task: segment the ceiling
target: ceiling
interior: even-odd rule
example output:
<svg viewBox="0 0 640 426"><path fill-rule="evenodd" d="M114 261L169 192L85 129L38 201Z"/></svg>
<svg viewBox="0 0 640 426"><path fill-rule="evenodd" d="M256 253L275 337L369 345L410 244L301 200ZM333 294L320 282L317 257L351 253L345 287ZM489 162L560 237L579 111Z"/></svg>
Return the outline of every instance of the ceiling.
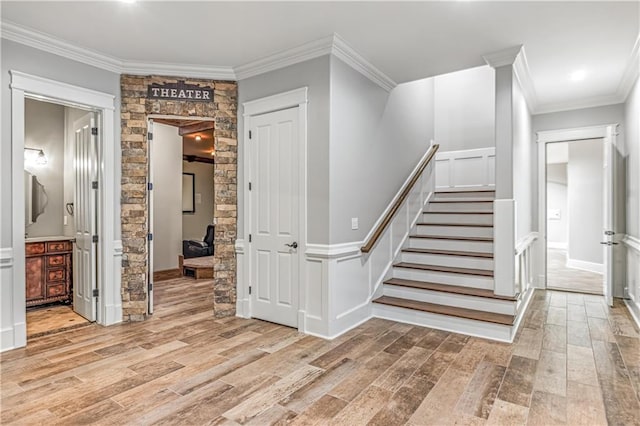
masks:
<svg viewBox="0 0 640 426"><path fill-rule="evenodd" d="M213 122L200 121L184 119L168 119L154 118L154 122L171 126L176 127L179 135L182 136L183 144L183 156L194 156L212 160L214 151ZM198 126L202 130L191 131Z"/></svg>
<svg viewBox="0 0 640 426"><path fill-rule="evenodd" d="M279 52L337 33L356 51L395 82L400 83L482 65L484 55L523 43L540 109L560 109L567 106L611 103L620 96L619 89L639 32L640 2L485 2L468 0L443 2L175 2L21 2L1 1L2 20L36 30L85 48L125 61L174 63L212 67L238 67ZM569 74L577 70L585 70L585 79L576 83L569 80Z"/></svg>

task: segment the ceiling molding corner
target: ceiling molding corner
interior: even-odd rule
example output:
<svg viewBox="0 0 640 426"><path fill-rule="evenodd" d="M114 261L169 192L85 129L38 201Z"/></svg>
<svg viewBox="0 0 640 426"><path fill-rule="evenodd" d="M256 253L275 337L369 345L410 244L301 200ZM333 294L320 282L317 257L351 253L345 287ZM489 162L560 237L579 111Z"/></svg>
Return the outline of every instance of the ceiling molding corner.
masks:
<svg viewBox="0 0 640 426"><path fill-rule="evenodd" d="M82 63L119 74L122 70L122 61L114 57L108 56L92 50L77 46L60 39L39 31L34 30L11 22L3 20L1 23L1 37L5 39Z"/></svg>
<svg viewBox="0 0 640 426"><path fill-rule="evenodd" d="M561 102L538 105L534 113L535 115L581 109L597 107L619 104L625 101L617 95L610 95L595 97L573 101Z"/></svg>
<svg viewBox="0 0 640 426"><path fill-rule="evenodd" d="M625 102L632 87L640 74L640 36L638 36L631 53L616 93L621 102Z"/></svg>
<svg viewBox="0 0 640 426"><path fill-rule="evenodd" d="M522 89L526 102L529 108L530 113L534 113L538 107L538 102L537 95L526 56L525 49L522 45L514 62L514 71Z"/></svg>
<svg viewBox="0 0 640 426"><path fill-rule="evenodd" d="M216 67L196 65L187 65L167 63L140 62L128 61L123 61L122 73L136 75L156 75L208 79L215 80L236 81L236 75L232 67Z"/></svg>
<svg viewBox="0 0 640 426"><path fill-rule="evenodd" d="M337 57L357 71L388 92L397 86L397 83L361 55L344 41L338 34L334 34L333 39L332 54Z"/></svg>
<svg viewBox="0 0 640 426"><path fill-rule="evenodd" d="M520 54L522 50L523 46L521 44L516 46L510 47L499 51L483 55L483 58L488 65L494 68L514 64L517 58Z"/></svg>

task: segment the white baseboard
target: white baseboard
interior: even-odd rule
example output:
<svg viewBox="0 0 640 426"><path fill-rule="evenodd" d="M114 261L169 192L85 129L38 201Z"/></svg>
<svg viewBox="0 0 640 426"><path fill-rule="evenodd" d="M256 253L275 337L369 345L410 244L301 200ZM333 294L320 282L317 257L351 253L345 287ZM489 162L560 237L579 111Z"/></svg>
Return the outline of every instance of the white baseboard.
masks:
<svg viewBox="0 0 640 426"><path fill-rule="evenodd" d="M568 250L568 243L566 242L549 242L551 241L547 242L547 248L554 249Z"/></svg>
<svg viewBox="0 0 640 426"><path fill-rule="evenodd" d="M635 301L628 299L624 299L624 302L632 317L636 323L637 327L640 328L640 306Z"/></svg>
<svg viewBox="0 0 640 426"><path fill-rule="evenodd" d="M600 274L603 274L604 269L603 264L573 259L567 259L566 266L569 268L578 269Z"/></svg>

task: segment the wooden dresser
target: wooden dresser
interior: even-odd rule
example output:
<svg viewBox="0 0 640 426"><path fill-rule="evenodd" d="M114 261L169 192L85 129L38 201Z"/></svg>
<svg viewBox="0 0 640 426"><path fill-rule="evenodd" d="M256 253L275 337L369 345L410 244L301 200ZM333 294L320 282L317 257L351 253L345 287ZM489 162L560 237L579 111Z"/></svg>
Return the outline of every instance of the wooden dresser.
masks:
<svg viewBox="0 0 640 426"><path fill-rule="evenodd" d="M41 241L30 241L25 244L26 262L26 306L34 306L59 301L72 301L72 241L68 239L52 240L48 238Z"/></svg>

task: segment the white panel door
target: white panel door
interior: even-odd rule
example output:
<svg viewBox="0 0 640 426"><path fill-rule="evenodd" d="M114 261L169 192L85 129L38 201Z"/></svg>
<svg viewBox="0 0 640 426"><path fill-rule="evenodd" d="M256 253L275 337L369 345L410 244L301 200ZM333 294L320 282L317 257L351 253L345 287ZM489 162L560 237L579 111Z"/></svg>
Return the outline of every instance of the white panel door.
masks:
<svg viewBox="0 0 640 426"><path fill-rule="evenodd" d="M251 262L251 295L252 317L294 327L298 326L299 262L299 255L297 247L299 234L299 173L298 154L299 150L298 125L298 107L251 117L249 127L251 134L249 141L249 149L251 157L251 224L250 228L251 240L250 244Z"/></svg>
<svg viewBox="0 0 640 426"><path fill-rule="evenodd" d="M619 245L620 235L619 229L620 223L618 219L619 213L618 209L625 207L619 205L619 196L618 191L619 173L623 170L619 170L620 159L621 155L617 149L614 138L613 129L609 126L604 142L603 181L604 182L603 213L603 238L601 244L603 244L603 287L605 298L608 305L613 307L613 291L615 266L614 255L616 252L616 245Z"/></svg>
<svg viewBox="0 0 640 426"><path fill-rule="evenodd" d="M93 241L93 236L96 235L97 189L93 188L92 183L97 181L97 135L92 135L92 130L95 126L95 113L89 113L74 123L74 173L75 177L74 208L75 241L73 256L73 302L75 311L90 321L96 321L96 305L97 299L93 295L93 290L97 288L97 243Z"/></svg>

